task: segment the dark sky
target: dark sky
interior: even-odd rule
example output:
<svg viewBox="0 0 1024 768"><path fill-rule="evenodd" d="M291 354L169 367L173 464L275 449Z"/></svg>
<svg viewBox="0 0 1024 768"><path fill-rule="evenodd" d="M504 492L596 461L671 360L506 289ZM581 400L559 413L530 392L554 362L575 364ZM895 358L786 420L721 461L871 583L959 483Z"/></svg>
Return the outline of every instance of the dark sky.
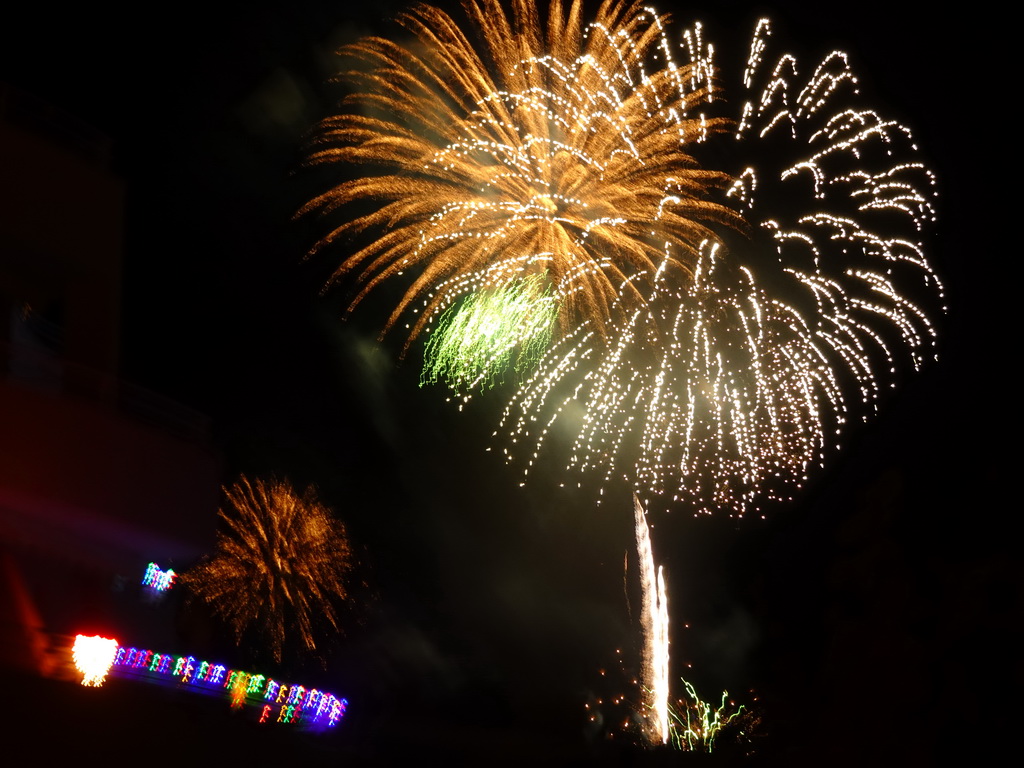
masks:
<svg viewBox="0 0 1024 768"><path fill-rule="evenodd" d="M396 340L379 348L369 316L339 323L344 294L317 295L332 267L330 260L302 261L316 229L290 219L315 182L299 171L301 136L329 110L336 91L325 85L337 45L376 28L398 3L372 3L363 11L344 10L344 4L304 1L230 14L193 2L116 14L83 4L60 10L36 3L0 31L0 77L92 123L113 139L113 164L127 184L122 375L207 412L225 456L226 473L274 471L320 485L363 548L374 599L342 662L380 709L422 708L478 729L498 723L578 734L583 701L600 687L596 670L635 635L622 589L622 554L632 547L628 504L600 509L548 486L517 488L518 475L485 450L494 408L480 402L460 415L435 391L417 389L415 364L395 364ZM857 742L864 754L929 755L947 727L997 730L1010 724L1005 684L1021 676L1008 651L1020 645L1021 574L1019 545L1008 534L1015 413L1008 342L1010 259L994 172L1001 162L1007 108L997 103L996 36L971 15L903 14L880 2L808 11L788 0L773 7L719 2L713 12L673 10L678 22L705 19L710 37L741 45L762 10L774 17L778 31L809 54L849 49L863 84L888 114L909 124L940 180L939 223L930 254L948 289L949 313L940 322L940 360L902 382L873 424L857 428L797 502L772 511L768 521L692 520L684 511L658 519L654 544L669 571L674 626L673 653L708 694L754 688L770 700L779 740L824 749L830 732ZM902 708L904 726L865 744L861 728Z"/></svg>

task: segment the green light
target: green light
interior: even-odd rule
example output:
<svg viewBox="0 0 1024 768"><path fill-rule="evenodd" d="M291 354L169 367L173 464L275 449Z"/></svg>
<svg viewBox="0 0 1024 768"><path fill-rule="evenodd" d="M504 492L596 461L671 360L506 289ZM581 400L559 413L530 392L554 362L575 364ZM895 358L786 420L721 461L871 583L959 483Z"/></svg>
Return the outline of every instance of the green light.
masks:
<svg viewBox="0 0 1024 768"><path fill-rule="evenodd" d="M723 729L746 712L746 708L742 705L734 709L732 702L727 702L728 693L724 691L719 705L715 708L711 703L701 700L691 683L682 678L689 699L679 699L677 707L670 707L670 716L673 721L670 727L673 745L677 748L685 751L712 752L715 741ZM748 736L741 731L738 736L744 739Z"/></svg>
<svg viewBox="0 0 1024 768"><path fill-rule="evenodd" d="M469 294L442 314L426 345L421 385L443 382L458 393L466 393L473 389L493 386L506 370L513 368L520 373L532 367L550 346L559 303L545 272L512 281L505 285Z"/></svg>

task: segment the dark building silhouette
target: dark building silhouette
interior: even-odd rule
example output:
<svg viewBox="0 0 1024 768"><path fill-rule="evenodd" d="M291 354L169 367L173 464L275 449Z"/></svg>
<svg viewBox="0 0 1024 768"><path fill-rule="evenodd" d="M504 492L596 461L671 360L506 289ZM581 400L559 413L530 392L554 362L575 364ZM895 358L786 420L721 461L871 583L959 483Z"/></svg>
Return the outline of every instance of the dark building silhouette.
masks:
<svg viewBox="0 0 1024 768"><path fill-rule="evenodd" d="M125 606L144 595L139 585L149 561L180 569L211 547L221 467L203 416L156 393L129 384L118 377L124 200L124 182L110 170L110 141L85 124L25 94L0 84L0 663L28 673L61 674L71 636L78 631L146 634L159 641L161 620ZM150 639L124 636L121 642L142 642Z"/></svg>

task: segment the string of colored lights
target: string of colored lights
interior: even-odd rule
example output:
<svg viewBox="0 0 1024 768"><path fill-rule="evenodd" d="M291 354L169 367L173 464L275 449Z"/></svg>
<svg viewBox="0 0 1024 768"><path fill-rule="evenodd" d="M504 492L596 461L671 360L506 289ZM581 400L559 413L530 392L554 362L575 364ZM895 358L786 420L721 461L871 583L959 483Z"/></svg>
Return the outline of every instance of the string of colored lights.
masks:
<svg viewBox="0 0 1024 768"><path fill-rule="evenodd" d="M308 727L334 727L346 713L348 702L331 693L297 684L279 682L262 674L256 674L197 659L192 656L176 656L133 647L118 646L113 663L114 671L157 681L174 681L199 691L222 695L226 692L234 709L248 705L260 710L259 721L298 724Z"/></svg>
<svg viewBox="0 0 1024 768"><path fill-rule="evenodd" d="M73 650L75 667L83 674L82 685L99 687L110 672L156 682L174 682L191 690L216 695L227 695L233 708L251 707L259 713L259 723L273 722L299 725L309 728L324 728L336 726L346 712L348 701L331 693L297 684L279 682L262 674L255 674L187 656L159 653L148 649L120 646L115 639L93 636L77 635Z"/></svg>
<svg viewBox="0 0 1024 768"><path fill-rule="evenodd" d="M155 562L150 562L148 565L142 581L142 585L149 587L158 591L167 591L172 587L177 576L176 572L171 569L161 570Z"/></svg>

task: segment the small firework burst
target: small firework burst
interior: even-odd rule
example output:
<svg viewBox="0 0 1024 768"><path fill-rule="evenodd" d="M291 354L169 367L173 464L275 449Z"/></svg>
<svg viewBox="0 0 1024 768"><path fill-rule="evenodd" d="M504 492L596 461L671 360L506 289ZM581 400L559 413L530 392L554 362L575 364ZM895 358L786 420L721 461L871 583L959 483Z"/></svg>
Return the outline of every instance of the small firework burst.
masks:
<svg viewBox="0 0 1024 768"><path fill-rule="evenodd" d="M721 699L717 706L700 698L690 681L682 679L687 695L669 707L671 743L679 750L710 753L725 734L730 734L737 743L750 741L752 728L759 720L743 705L738 705L728 698L728 691L723 691Z"/></svg>
<svg viewBox="0 0 1024 768"><path fill-rule="evenodd" d="M311 488L300 495L286 482L275 479L251 481L243 476L225 492L227 504L218 512L224 528L218 533L216 553L181 578L231 626L238 642L250 630L264 635L275 660L280 662L287 643L297 642L302 652L314 654L321 652L318 643L327 631L339 632L337 604L348 596L345 578L352 566L352 555L344 527L319 501Z"/></svg>

